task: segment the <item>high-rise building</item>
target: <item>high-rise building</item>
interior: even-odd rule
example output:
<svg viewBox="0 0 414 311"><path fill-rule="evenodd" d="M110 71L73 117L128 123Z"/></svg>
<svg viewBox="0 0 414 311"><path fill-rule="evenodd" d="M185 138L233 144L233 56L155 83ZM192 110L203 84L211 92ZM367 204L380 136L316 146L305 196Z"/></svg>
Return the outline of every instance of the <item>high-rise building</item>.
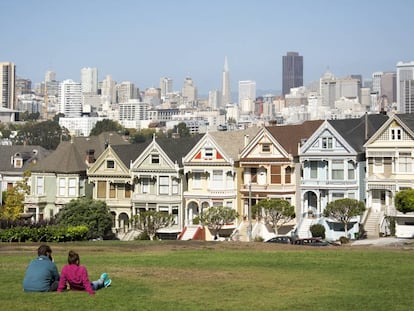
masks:
<svg viewBox="0 0 414 311"><path fill-rule="evenodd" d="M82 117L82 99L81 84L69 79L70 80L65 80L60 83L59 102L59 112L64 114L64 116L69 118L76 117Z"/></svg>
<svg viewBox="0 0 414 311"><path fill-rule="evenodd" d="M287 55L282 57L282 64L283 68L282 79L283 83L282 88L282 94L283 96L289 93L291 88L303 86L303 56L301 56L296 52L287 52Z"/></svg>
<svg viewBox="0 0 414 311"><path fill-rule="evenodd" d="M397 79L396 83L397 91L397 102L398 108L400 113L414 113L414 61L408 63L398 62L397 65Z"/></svg>
<svg viewBox="0 0 414 311"><path fill-rule="evenodd" d="M101 94L105 99L106 100L111 103L111 104L116 102L116 91L115 86L116 88L116 82L113 80L111 75L107 75L105 79L102 81Z"/></svg>
<svg viewBox="0 0 414 311"><path fill-rule="evenodd" d="M384 73L382 72L374 72L372 75L372 91L380 96L381 96L381 79Z"/></svg>
<svg viewBox="0 0 414 311"><path fill-rule="evenodd" d="M221 98L221 94L219 90L211 90L213 91L209 91L208 100L208 107L214 110L215 110L219 109L220 105Z"/></svg>
<svg viewBox="0 0 414 311"><path fill-rule="evenodd" d="M0 62L0 107L11 109L15 109L16 104L15 85L16 76L15 73L15 64L11 62Z"/></svg>
<svg viewBox="0 0 414 311"><path fill-rule="evenodd" d="M97 94L98 92L98 73L97 68L92 68L88 67L86 68L82 68L81 71L81 79L82 93L86 93Z"/></svg>
<svg viewBox="0 0 414 311"><path fill-rule="evenodd" d="M228 64L227 59L227 57L225 57L224 67L222 77L222 98L221 103L222 107L226 107L227 105L232 103L231 92L230 81Z"/></svg>
<svg viewBox="0 0 414 311"><path fill-rule="evenodd" d="M238 94L239 98L238 102L240 106L241 101L246 99L253 100L253 102L256 98L256 82L251 80L245 80L243 81L239 81L239 87Z"/></svg>
<svg viewBox="0 0 414 311"><path fill-rule="evenodd" d="M396 73L394 72L386 72L382 75L381 80L381 89L380 93L383 98L385 99L386 97L387 104L391 104L396 102Z"/></svg>
<svg viewBox="0 0 414 311"><path fill-rule="evenodd" d="M162 77L161 79L160 77L160 83L161 95L162 99L164 97L168 94L173 92L173 80L170 78L166 77Z"/></svg>
<svg viewBox="0 0 414 311"><path fill-rule="evenodd" d="M193 103L197 101L198 94L197 93L197 87L195 86L191 77L186 77L186 80L185 78L183 86L182 91L182 97L183 97L185 102L189 103Z"/></svg>
<svg viewBox="0 0 414 311"><path fill-rule="evenodd" d="M46 70L45 77L45 83L49 82L56 81L56 73L53 71L49 71L51 70L47 71Z"/></svg>
<svg viewBox="0 0 414 311"><path fill-rule="evenodd" d="M122 103L126 102L131 99L138 99L138 90L132 82L128 81L124 81L121 83L116 85L116 102L118 103Z"/></svg>

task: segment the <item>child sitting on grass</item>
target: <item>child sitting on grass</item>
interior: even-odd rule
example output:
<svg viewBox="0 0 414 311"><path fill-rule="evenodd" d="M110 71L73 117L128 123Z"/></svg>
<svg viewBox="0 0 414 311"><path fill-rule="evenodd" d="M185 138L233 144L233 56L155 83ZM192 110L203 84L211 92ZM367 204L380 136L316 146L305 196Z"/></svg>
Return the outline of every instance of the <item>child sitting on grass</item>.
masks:
<svg viewBox="0 0 414 311"><path fill-rule="evenodd" d="M68 284L71 290L86 291L91 295L94 295L96 290L101 288L110 286L111 282L111 279L109 279L107 273L102 274L99 280L91 282L89 280L88 274L87 270L85 266L80 265L80 259L78 254L73 251L69 251L68 258L68 264L63 267L61 274L57 291L62 292L66 288L66 284Z"/></svg>

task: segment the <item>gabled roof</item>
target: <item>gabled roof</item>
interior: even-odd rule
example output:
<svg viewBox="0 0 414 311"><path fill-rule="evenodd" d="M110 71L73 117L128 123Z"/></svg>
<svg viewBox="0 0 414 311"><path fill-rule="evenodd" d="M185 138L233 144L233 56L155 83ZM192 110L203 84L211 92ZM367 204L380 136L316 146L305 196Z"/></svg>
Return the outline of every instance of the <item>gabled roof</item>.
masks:
<svg viewBox="0 0 414 311"><path fill-rule="evenodd" d="M234 131L221 131L213 132L209 133L217 144L225 153L229 157L236 161L239 157L240 152L245 146L245 136L248 135L250 140L257 135L261 128L257 127L250 127L244 130Z"/></svg>
<svg viewBox="0 0 414 311"><path fill-rule="evenodd" d="M173 138L167 139L165 138L157 140L156 141L160 147L161 147L168 156L173 163L177 163L181 168L182 164L182 159L197 143L204 135L194 135L196 136L178 138L172 139Z"/></svg>
<svg viewBox="0 0 414 311"><path fill-rule="evenodd" d="M23 172L33 166L38 162L45 158L51 152L40 146L30 145L0 145L0 172ZM12 162L11 158L17 155L18 153L23 160L23 164L22 168L15 168Z"/></svg>
<svg viewBox="0 0 414 311"><path fill-rule="evenodd" d="M147 140L147 141L141 143L137 143L128 145L111 145L111 147L120 159L129 170L130 167L130 163L134 161L141 155L151 142L151 140Z"/></svg>
<svg viewBox="0 0 414 311"><path fill-rule="evenodd" d="M332 126L349 144L355 151L359 153L364 151L364 143L390 118L386 115L382 114L368 114L357 119L349 119L327 120Z"/></svg>
<svg viewBox="0 0 414 311"><path fill-rule="evenodd" d="M86 172L88 165L86 158L88 152L93 150L94 158L97 159L109 144L128 144L118 133L101 133L100 135L87 137L76 137L71 140L73 141L65 141L60 143L55 151L53 152L47 157L31 168L33 172L43 172L66 173L77 173Z"/></svg>
<svg viewBox="0 0 414 311"><path fill-rule="evenodd" d="M265 128L276 140L286 151L294 157L298 155L299 150L298 145L304 140L308 139L318 128L324 121L322 120L313 120L309 121L305 121L300 124L283 125L271 126L266 126Z"/></svg>
<svg viewBox="0 0 414 311"><path fill-rule="evenodd" d="M408 113L404 114L396 114L396 117L400 119L411 131L412 132L414 132L414 114L410 113L411 114Z"/></svg>

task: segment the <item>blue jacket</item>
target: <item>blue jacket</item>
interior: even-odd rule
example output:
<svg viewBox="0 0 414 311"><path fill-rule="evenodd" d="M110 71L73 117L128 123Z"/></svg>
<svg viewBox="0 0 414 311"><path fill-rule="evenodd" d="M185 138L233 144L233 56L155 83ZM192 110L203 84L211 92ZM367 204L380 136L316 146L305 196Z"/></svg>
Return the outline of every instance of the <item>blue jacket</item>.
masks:
<svg viewBox="0 0 414 311"><path fill-rule="evenodd" d="M24 291L31 292L46 292L50 290L50 285L54 282L59 280L59 273L56 265L46 256L39 256L39 257L31 261L26 270L26 273L23 282L23 287Z"/></svg>

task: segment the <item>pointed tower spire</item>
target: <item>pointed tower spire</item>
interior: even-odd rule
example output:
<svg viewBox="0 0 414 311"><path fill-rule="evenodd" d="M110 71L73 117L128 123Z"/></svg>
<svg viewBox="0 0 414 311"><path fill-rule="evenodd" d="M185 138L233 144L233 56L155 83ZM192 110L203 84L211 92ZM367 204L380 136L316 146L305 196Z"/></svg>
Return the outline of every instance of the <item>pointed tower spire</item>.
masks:
<svg viewBox="0 0 414 311"><path fill-rule="evenodd" d="M229 104L231 103L231 95L230 82L228 64L227 57L226 55L224 62L223 76L222 83L222 101L221 106L224 107Z"/></svg>

